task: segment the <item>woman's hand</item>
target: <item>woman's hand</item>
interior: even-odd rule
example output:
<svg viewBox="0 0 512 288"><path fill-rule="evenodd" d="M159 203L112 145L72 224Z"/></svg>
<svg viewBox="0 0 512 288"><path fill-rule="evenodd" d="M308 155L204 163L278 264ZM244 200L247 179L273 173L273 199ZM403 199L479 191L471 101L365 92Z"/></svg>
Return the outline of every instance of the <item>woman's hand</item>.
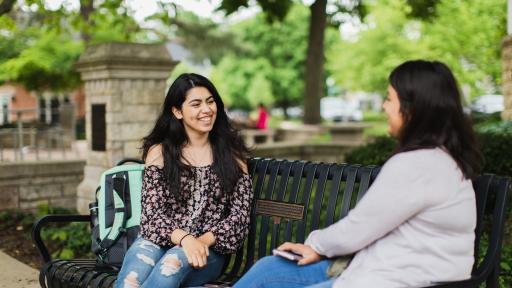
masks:
<svg viewBox="0 0 512 288"><path fill-rule="evenodd" d="M315 250L313 250L310 246L298 243L285 242L277 248L278 250L285 251L290 251L297 254L302 255L303 257L299 262L298 260L298 265L306 265L318 262L322 259L322 256L318 254Z"/></svg>
<svg viewBox="0 0 512 288"><path fill-rule="evenodd" d="M209 254L209 249L207 245L193 236L189 234L182 239L181 244L190 265L194 268L200 268L204 267L207 263L207 258Z"/></svg>

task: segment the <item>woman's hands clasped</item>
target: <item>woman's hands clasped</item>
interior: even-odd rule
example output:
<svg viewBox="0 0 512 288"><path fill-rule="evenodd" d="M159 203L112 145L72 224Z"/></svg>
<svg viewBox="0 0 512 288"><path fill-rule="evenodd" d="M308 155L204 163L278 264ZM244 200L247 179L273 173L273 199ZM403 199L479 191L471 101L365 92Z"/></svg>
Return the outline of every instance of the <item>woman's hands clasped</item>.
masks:
<svg viewBox="0 0 512 288"><path fill-rule="evenodd" d="M321 260L322 256L319 254L309 246L304 244L297 243L285 242L277 248L278 250L285 251L290 251L296 254L302 255L303 257L302 259L298 261L298 265L305 265L315 263Z"/></svg>
<svg viewBox="0 0 512 288"><path fill-rule="evenodd" d="M209 255L209 249L208 245L189 234L182 239L181 244L190 265L194 268L200 268L204 267L207 263L207 258Z"/></svg>

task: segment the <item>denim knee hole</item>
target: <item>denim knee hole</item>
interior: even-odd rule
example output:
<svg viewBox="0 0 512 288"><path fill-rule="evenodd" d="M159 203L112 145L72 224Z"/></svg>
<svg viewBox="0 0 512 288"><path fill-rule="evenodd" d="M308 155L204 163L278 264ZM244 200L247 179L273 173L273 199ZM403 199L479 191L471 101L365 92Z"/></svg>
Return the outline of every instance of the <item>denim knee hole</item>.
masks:
<svg viewBox="0 0 512 288"><path fill-rule="evenodd" d="M123 287L126 288L137 288L141 285L140 284L137 278L138 276L137 272L131 271L125 278L123 282L124 283Z"/></svg>
<svg viewBox="0 0 512 288"><path fill-rule="evenodd" d="M161 269L161 274L165 276L170 276L178 272L182 266L182 262L181 261L176 254L168 254L170 255L166 255L162 262L160 269Z"/></svg>
<svg viewBox="0 0 512 288"><path fill-rule="evenodd" d="M141 253L137 253L139 254L136 254L137 258L144 262L145 263L152 266L155 266L155 264L154 260L147 256Z"/></svg>
<svg viewBox="0 0 512 288"><path fill-rule="evenodd" d="M143 240L139 243L139 247L142 249L144 249L150 252L154 252L149 248L153 247L152 248L160 249L161 248L157 245L147 240Z"/></svg>

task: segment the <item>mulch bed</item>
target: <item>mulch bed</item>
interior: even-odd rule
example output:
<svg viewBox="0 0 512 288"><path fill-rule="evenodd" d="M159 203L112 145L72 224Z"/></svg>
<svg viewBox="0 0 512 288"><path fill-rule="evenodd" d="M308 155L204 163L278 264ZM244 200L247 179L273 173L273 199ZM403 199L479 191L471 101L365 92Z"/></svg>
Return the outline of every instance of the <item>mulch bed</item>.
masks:
<svg viewBox="0 0 512 288"><path fill-rule="evenodd" d="M30 232L31 227L25 227L22 225L14 225L6 225L2 227L0 235L0 250L14 258L34 268L39 270L42 265L41 259L35 246L32 242Z"/></svg>

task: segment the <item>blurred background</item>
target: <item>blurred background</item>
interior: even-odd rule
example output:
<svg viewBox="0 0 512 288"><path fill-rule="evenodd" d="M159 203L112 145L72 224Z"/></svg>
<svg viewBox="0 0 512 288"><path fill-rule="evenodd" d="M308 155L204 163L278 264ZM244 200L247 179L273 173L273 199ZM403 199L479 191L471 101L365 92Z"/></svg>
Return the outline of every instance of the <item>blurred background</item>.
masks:
<svg viewBox="0 0 512 288"><path fill-rule="evenodd" d="M506 0L404 0L358 1L354 0L332 1L263 1L217 0L205 1L113 0L1 0L0 6L0 149L15 147L26 151L37 149L43 156L46 150L72 147L75 139L85 139L85 96L82 83L74 65L86 46L109 42L163 43L180 64L170 73L168 84L182 72L195 72L209 77L218 88L234 119L244 127L255 115L259 102L267 106L270 129L284 125L347 122L365 122L364 135L370 137L386 134L386 126L381 107L386 90L388 71L405 60L418 58L443 60L454 71L461 87L468 113L473 113L479 122L499 121L503 110L501 42L506 35Z"/></svg>

